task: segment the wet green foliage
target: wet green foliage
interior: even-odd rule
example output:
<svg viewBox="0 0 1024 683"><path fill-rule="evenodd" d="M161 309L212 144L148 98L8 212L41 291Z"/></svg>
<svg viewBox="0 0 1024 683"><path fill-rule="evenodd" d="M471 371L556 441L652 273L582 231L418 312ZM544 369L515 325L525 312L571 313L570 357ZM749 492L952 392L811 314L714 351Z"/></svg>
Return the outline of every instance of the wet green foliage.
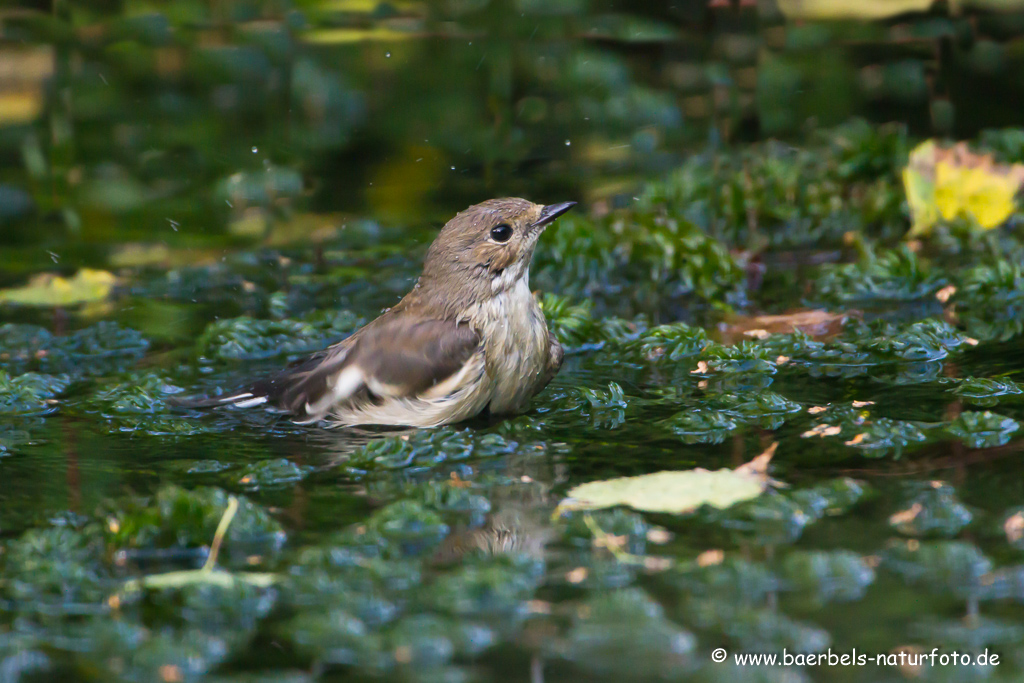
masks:
<svg viewBox="0 0 1024 683"><path fill-rule="evenodd" d="M692 635L666 618L660 605L638 589L628 589L609 593L583 603L577 608L572 625L564 636L564 641L553 643L552 648L556 654L576 664L580 669L598 674L647 678L677 676L691 668L696 642Z"/></svg>
<svg viewBox="0 0 1024 683"><path fill-rule="evenodd" d="M730 434L744 428L757 427L776 429L784 423L788 415L801 412L801 406L771 391L763 391L749 395L728 392L709 392L704 396L697 396L695 402L701 404L683 411L669 419L667 426L686 443L720 443Z"/></svg>
<svg viewBox="0 0 1024 683"><path fill-rule="evenodd" d="M94 376L112 373L131 366L149 349L149 342L137 331L120 327L116 323L104 321L63 336L55 336L43 328L30 325L7 324L0 326L0 367L19 372L30 370L52 374L64 374L74 376Z"/></svg>
<svg viewBox="0 0 1024 683"><path fill-rule="evenodd" d="M920 584L933 591L948 592L964 597L983 597L992 584L988 578L993 566L992 561L973 544L962 541L933 541L921 543L893 540L882 554L882 565L909 582Z"/></svg>
<svg viewBox="0 0 1024 683"><path fill-rule="evenodd" d="M541 666L554 680L582 676L721 680L752 675L708 663L708 652L721 645L731 652L814 652L849 644L848 610L891 610L925 647L962 642L1017 643L1024 577L1017 557L1024 533L1015 473L998 454L1016 452L1022 408L1016 302L1020 269L948 230L916 250L890 247L902 214L877 196L896 176L904 133L852 125L816 142L816 155L769 145L752 147L700 179L696 162L655 186L633 207L565 221L540 245L536 276L549 325L568 350L564 369L527 415L429 430L360 431L297 427L265 411L170 409L168 398L235 386L350 333L410 284L414 259L394 260L395 276L366 265L389 255L388 234L365 229L322 250L242 251L216 266L135 270L114 296L117 303L159 301L162 307L97 322L75 314L67 332L23 321L0 326L0 466L7 481L44 482L35 466L84 472L99 493L64 504L26 494L0 513L5 538L0 555L0 664L4 671L60 673L113 680L243 680L266 668L285 680L356 675L401 680L470 680L477 672ZM674 469L736 467L772 442L779 442L771 475L787 484L725 510L702 509L680 518L615 509L550 515L566 489L588 480ZM742 311L775 308L774 297L855 312L827 332L774 330L724 338L719 333ZM768 265L776 252L810 245L843 254L843 262L807 266L808 286L794 287L784 267L769 265L758 283L756 260L736 249L754 247ZM1000 473L998 481L973 485L942 473L960 455ZM935 618L953 604L997 610L967 633ZM224 187L256 204L267 199L242 176ZM867 241L848 253L841 234L851 230ZM365 300L357 281L380 285L381 297ZM214 543L234 495L239 509ZM91 460L107 448L113 464ZM76 473L59 484L77 491ZM752 168L765 182L747 185ZM165 319L189 321L176 331Z"/></svg>
<svg viewBox="0 0 1024 683"><path fill-rule="evenodd" d="M859 262L826 267L816 285L818 295L822 301L832 306L853 307L922 300L933 295L948 282L937 275L928 273L916 255L905 247L898 250L885 252L879 255L871 251Z"/></svg>
<svg viewBox="0 0 1024 683"><path fill-rule="evenodd" d="M533 278L546 289L559 291L577 298L596 299L615 310L629 310L624 304L641 309L666 306L685 299L738 301L742 296L743 269L723 245L685 218L662 214L657 208L638 207L622 213L614 212L598 220L582 220L570 215L560 222L558 231L552 231L550 248L538 254L533 271Z"/></svg>
<svg viewBox="0 0 1024 683"><path fill-rule="evenodd" d="M940 2L929 16L853 26L760 16L770 3L678 3L670 9L550 2L252 3L56 3L53 13L4 14L0 26L11 74L35 63L11 47L43 46L46 75L24 86L42 107L33 121L8 123L11 92L0 82L0 271L6 289L39 272L101 266L118 278L107 300L70 310L0 309L0 681L430 681L513 680L876 681L877 668L783 669L712 664L712 650L759 653L991 647L1005 655L992 680L1017 680L1024 665L1024 514L1019 461L1024 413L1024 246L1020 212L1000 229L979 235L963 221L939 221L932 234L911 242L900 171L924 131L978 130L977 107L1016 122L1017 85L1000 92L1006 108L974 95L976 74L1020 73L1014 13L948 15ZM235 388L348 335L408 291L434 227L464 205L497 194L520 194L537 201L587 200L543 234L530 275L549 325L567 349L564 368L527 414L427 430L331 430L258 410L170 408L168 398ZM767 492L727 509L658 516L622 509L552 514L567 491L584 482L670 470L736 468L776 443ZM752 317L810 307L844 316L827 330L768 325ZM1010 128L984 131L973 143L1008 161L1024 161L1024 133ZM911 111L907 125L854 122L819 129L865 107L873 117ZM746 143L755 130L791 138Z"/></svg>
<svg viewBox="0 0 1024 683"><path fill-rule="evenodd" d="M182 392L181 388L170 383L160 375L149 373L131 373L115 384L106 386L97 392L93 398L94 404L102 408L104 416L110 418L129 416L147 415L161 412L165 409L167 400L170 396Z"/></svg>
<svg viewBox="0 0 1024 683"><path fill-rule="evenodd" d="M837 246L846 232L868 230L875 234L890 235L900 230L900 194L893 182L907 155L906 132L898 126L872 127L861 121L837 129L820 148L800 149L776 142L763 143L732 155L693 156L663 182L647 187L640 204L674 212L728 243L750 245L765 242L776 248Z"/></svg>
<svg viewBox="0 0 1024 683"><path fill-rule="evenodd" d="M0 369L0 414L9 415L42 415L54 410L52 398L68 387L67 376L56 376L43 375L31 372L12 377Z"/></svg>
<svg viewBox="0 0 1024 683"><path fill-rule="evenodd" d="M150 499L134 500L104 515L107 545L121 553L124 561L171 561L205 557L206 550L228 505L228 496L222 489L202 488L187 490L172 485L162 488ZM284 535L278 523L261 507L241 497L238 510L224 538L224 548L228 558L243 564L246 556L275 552L284 540Z"/></svg>
<svg viewBox="0 0 1024 683"><path fill-rule="evenodd" d="M992 406L1007 398L1012 398L1024 394L1024 388L1012 380L977 378L969 378L959 382L952 392L970 403L983 406Z"/></svg>
<svg viewBox="0 0 1024 683"><path fill-rule="evenodd" d="M32 530L5 547L3 567L5 579L4 594L5 610L19 614L33 614L42 619L61 614L80 616L106 612L103 602L113 583L110 571L99 562L103 554L102 544L96 534L86 534L73 529L56 527L47 529Z"/></svg>
<svg viewBox="0 0 1024 683"><path fill-rule="evenodd" d="M315 351L348 335L364 322L348 311L333 311L309 315L304 320L261 320L245 317L217 321L208 327L198 341L198 352L202 358L212 361L230 361L257 360L281 356L290 356Z"/></svg>
<svg viewBox="0 0 1024 683"><path fill-rule="evenodd" d="M962 413L951 423L947 429L950 434L963 440L966 445L973 448L986 448L1003 445L1008 442L1010 438L1020 427L1019 423L1011 418L987 411L983 412L968 412Z"/></svg>
<svg viewBox="0 0 1024 683"><path fill-rule="evenodd" d="M994 265L980 265L970 270L964 275L963 284L954 299L959 317L970 334L979 339L1005 341L1024 332L1024 276L1019 265L1006 261L1000 261Z"/></svg>
<svg viewBox="0 0 1024 683"><path fill-rule="evenodd" d="M787 556L783 566L783 576L788 589L817 603L836 602L846 602L860 599L875 579L875 571L858 555L850 551L841 550L832 552L818 551L795 552Z"/></svg>
<svg viewBox="0 0 1024 683"><path fill-rule="evenodd" d="M411 466L427 468L468 459L490 458L510 455L517 450L517 444L497 434L489 434L481 437L468 430L448 427L436 430L370 440L349 454L345 465L356 472L379 469L401 469Z"/></svg>
<svg viewBox="0 0 1024 683"><path fill-rule="evenodd" d="M973 513L957 499L954 488L942 482L930 482L926 484L915 483L909 487L908 494L901 510L890 517L890 524L900 533L911 536L955 536L973 520Z"/></svg>

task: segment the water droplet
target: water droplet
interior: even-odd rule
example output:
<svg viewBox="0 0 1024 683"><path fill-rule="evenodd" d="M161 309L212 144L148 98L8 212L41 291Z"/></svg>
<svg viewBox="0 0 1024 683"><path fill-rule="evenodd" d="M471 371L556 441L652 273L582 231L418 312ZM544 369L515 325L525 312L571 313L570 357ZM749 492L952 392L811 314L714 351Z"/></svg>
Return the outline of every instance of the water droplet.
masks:
<svg viewBox="0 0 1024 683"><path fill-rule="evenodd" d="M450 166L451 170L456 170L456 167L454 166Z"/></svg>
<svg viewBox="0 0 1024 683"><path fill-rule="evenodd" d="M255 154L258 153L258 147L254 146L251 148L251 152Z"/></svg>
<svg viewBox="0 0 1024 683"><path fill-rule="evenodd" d="M385 55L386 58L390 58L391 57L391 53L389 50Z"/></svg>
<svg viewBox="0 0 1024 683"><path fill-rule="evenodd" d="M565 142L566 147L567 146L571 146L571 141L567 139Z"/></svg>

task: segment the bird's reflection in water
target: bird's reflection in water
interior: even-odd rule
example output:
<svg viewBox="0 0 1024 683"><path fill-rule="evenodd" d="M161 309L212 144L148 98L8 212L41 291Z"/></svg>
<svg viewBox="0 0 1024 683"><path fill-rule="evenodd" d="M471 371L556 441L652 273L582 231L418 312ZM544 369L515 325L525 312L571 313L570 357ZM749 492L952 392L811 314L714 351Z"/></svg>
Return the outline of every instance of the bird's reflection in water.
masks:
<svg viewBox="0 0 1024 683"><path fill-rule="evenodd" d="M543 524L545 517L543 509L535 507L530 508L509 504L486 517L485 523L481 527L456 529L443 541L432 559L438 564L451 564L459 561L468 555L498 556L503 555L524 555L536 558L542 557L544 548L551 535L551 528Z"/></svg>
<svg viewBox="0 0 1024 683"><path fill-rule="evenodd" d="M471 554L490 556L521 555L540 558L552 533L550 517L556 502L550 494L551 487L567 479L566 467L544 450L534 453L517 451L499 458L489 458L475 463L471 460L411 475L416 481L445 480L456 486L472 487L473 492L487 497L491 505L491 511L480 525L467 524L456 526L440 545L433 559L439 565L454 563ZM346 428L322 430L310 435L310 441L326 447L330 464L339 465L349 460L352 455L372 442L387 438L413 438L424 430L413 428ZM501 472L501 482L487 487L476 487L471 479L478 471L477 466L490 472ZM409 477L397 470L385 475L408 481Z"/></svg>
<svg viewBox="0 0 1024 683"><path fill-rule="evenodd" d="M563 478L563 467L551 458L514 454L507 458L505 473L508 477L506 484L492 487L487 493L493 509L481 526L456 528L442 543L433 559L440 564L454 563L471 554L491 556L510 555L523 555L540 559L543 555L545 546L553 534L549 519L555 504L550 493L551 488Z"/></svg>
<svg viewBox="0 0 1024 683"><path fill-rule="evenodd" d="M343 428L318 428L309 430L306 442L321 453L322 461L319 466L326 467L341 465L350 460L352 456L372 443L390 438L408 438L425 430L411 427L345 427Z"/></svg>

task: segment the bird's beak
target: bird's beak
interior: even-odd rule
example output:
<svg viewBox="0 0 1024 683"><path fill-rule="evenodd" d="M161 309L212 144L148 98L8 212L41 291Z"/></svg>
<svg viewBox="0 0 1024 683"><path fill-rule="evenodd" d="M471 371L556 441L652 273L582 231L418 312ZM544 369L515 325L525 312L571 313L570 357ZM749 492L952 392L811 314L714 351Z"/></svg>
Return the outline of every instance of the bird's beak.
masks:
<svg viewBox="0 0 1024 683"><path fill-rule="evenodd" d="M542 208L539 219L534 223L532 227L539 228L549 224L576 205L576 202L571 201L557 204L546 205Z"/></svg>

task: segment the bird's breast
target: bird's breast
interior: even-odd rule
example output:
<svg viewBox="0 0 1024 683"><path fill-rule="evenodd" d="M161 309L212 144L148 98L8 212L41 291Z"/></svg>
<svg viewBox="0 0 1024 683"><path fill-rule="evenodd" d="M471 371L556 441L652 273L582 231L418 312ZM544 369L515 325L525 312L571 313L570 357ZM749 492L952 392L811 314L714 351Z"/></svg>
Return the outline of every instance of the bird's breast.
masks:
<svg viewBox="0 0 1024 683"><path fill-rule="evenodd" d="M475 327L481 332L485 348L487 373L492 385L490 412L497 414L520 412L542 383L547 363L549 348L546 321L530 290L527 278L522 278L513 286L477 306L471 317Z"/></svg>

